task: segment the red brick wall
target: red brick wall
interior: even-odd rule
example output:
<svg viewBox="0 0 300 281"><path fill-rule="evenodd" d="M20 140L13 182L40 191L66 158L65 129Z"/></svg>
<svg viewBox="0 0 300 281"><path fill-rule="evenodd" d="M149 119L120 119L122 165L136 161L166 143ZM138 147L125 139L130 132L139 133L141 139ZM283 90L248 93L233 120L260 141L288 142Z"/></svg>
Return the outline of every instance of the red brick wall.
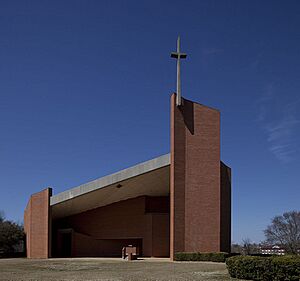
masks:
<svg viewBox="0 0 300 281"><path fill-rule="evenodd" d="M144 256L169 256L169 213L146 213L146 201L151 202L151 206L157 210L153 201L155 198L150 199L144 196L135 198L122 201L75 215L53 222L53 229L55 233L59 229L71 228L75 234L73 237L75 245L73 251L74 255L82 256L83 254L87 256L103 256L102 249L108 247L106 254L111 246L111 253L116 253L112 246L119 243L118 241L124 239L142 239L143 243L142 248ZM81 246L75 246L80 244L78 238L85 244L91 243L97 245L90 250L83 250ZM157 201L168 203L166 199L158 197ZM57 236L54 232L52 236ZM111 242L115 239L115 243Z"/></svg>
<svg viewBox="0 0 300 281"><path fill-rule="evenodd" d="M175 106L176 94L171 96L171 156L170 179L170 203L171 207L170 214L170 254L172 259L175 252L216 252L221 251L221 237L226 229L226 227L221 228L221 189L220 166L220 114L217 110L183 99L183 104L179 107Z"/></svg>
<svg viewBox="0 0 300 281"><path fill-rule="evenodd" d="M170 172L170 257L172 258L175 252L183 252L185 249L185 168L186 139L185 132L186 128L181 111L175 106L176 96L172 94L171 99L171 124L170 128L171 132L171 144L170 151L171 155Z"/></svg>
<svg viewBox="0 0 300 281"><path fill-rule="evenodd" d="M24 213L24 228L26 235L26 240L27 258L47 258L51 256L50 247L50 240L49 234L51 233L50 229L51 225L51 216L49 204L50 204L50 197L52 192L51 188L48 188L31 196Z"/></svg>
<svg viewBox="0 0 300 281"><path fill-rule="evenodd" d="M71 256L74 257L121 257L121 250L124 245L133 245L139 247L142 251L142 245L141 239L118 239L120 240L112 239L96 239L90 236L74 232L72 238L73 243Z"/></svg>
<svg viewBox="0 0 300 281"><path fill-rule="evenodd" d="M169 214L162 214L154 213L156 214L152 214L152 256L157 257L170 257L170 243L169 239L170 235L169 228L170 230L169 218L170 220Z"/></svg>

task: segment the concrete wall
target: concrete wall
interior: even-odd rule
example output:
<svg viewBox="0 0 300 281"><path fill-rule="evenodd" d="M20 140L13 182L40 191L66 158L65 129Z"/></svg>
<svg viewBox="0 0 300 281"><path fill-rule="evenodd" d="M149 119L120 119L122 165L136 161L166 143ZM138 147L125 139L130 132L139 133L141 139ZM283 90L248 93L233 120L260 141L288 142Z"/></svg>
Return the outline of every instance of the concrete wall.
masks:
<svg viewBox="0 0 300 281"><path fill-rule="evenodd" d="M168 204L168 197L147 197L143 196L122 201L65 218L53 222L53 237L57 237L57 230L72 229L73 233L73 243L72 256L101 256L106 255L113 256L121 253L121 245L128 243L125 241L131 239L132 244L135 240L142 239L142 246L143 256L169 256L169 213L163 212L167 208L161 205ZM58 241L54 241L54 254L59 256L59 251L57 248ZM160 204L155 204L155 198ZM93 244L93 248L88 246ZM146 205L148 210L146 213Z"/></svg>
<svg viewBox="0 0 300 281"><path fill-rule="evenodd" d="M170 178L170 198L171 202L170 219L170 254L172 258L176 252L218 252L225 248L221 244L228 238L228 220L224 215L223 226L221 228L221 216L222 212L221 207L222 197L227 191L221 194L220 157L220 114L217 110L183 99L183 104L179 107L176 106L176 94L171 96L171 155ZM222 205L224 211L228 210L228 203ZM224 236L224 241L220 239Z"/></svg>
<svg viewBox="0 0 300 281"><path fill-rule="evenodd" d="M31 196L24 213L24 228L26 235L26 240L27 258L47 258L51 256L51 237L49 236L51 232L51 214L49 205L50 203L50 198L52 191L51 187L46 189Z"/></svg>

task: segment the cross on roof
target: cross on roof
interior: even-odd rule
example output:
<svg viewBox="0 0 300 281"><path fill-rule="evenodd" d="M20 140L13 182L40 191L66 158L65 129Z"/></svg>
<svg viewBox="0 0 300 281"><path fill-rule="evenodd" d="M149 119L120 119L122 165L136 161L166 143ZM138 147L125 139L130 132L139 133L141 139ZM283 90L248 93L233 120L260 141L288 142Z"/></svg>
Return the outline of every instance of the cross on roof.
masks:
<svg viewBox="0 0 300 281"><path fill-rule="evenodd" d="M180 59L184 59L188 56L184 53L180 53L180 38L178 35L177 44L177 50L176 52L172 52L171 55L172 58L176 58L177 60L177 85L176 94L177 92L176 101L176 105L179 106L181 105L181 89L180 72Z"/></svg>

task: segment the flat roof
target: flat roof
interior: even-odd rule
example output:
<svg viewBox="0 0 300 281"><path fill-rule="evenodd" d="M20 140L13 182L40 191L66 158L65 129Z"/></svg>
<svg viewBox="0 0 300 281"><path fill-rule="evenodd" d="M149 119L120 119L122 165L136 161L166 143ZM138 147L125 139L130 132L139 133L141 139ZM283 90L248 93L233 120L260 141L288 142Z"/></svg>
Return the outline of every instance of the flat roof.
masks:
<svg viewBox="0 0 300 281"><path fill-rule="evenodd" d="M50 197L50 206L53 206L94 191L110 186L129 179L170 165L170 155L169 153L158 157L141 163L112 174L97 179L65 191L57 194Z"/></svg>

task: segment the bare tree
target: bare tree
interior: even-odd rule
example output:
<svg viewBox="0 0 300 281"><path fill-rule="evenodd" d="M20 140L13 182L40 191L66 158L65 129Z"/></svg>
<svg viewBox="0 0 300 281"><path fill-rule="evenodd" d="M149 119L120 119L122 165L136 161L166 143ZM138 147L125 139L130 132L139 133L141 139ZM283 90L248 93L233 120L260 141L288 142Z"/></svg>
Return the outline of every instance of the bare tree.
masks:
<svg viewBox="0 0 300 281"><path fill-rule="evenodd" d="M284 247L287 253L297 254L300 247L300 212L298 211L285 212L282 216L275 216L272 220L272 224L268 226L264 232L266 237L266 241L270 244L274 245L276 244L280 245Z"/></svg>
<svg viewBox="0 0 300 281"><path fill-rule="evenodd" d="M255 243L251 243L251 240L248 238L246 238L242 240L242 244L241 246L242 250L242 254L245 255L249 255L256 254L260 253L259 245Z"/></svg>
<svg viewBox="0 0 300 281"><path fill-rule="evenodd" d="M242 246L237 243L232 243L231 248L231 253L241 254L243 253L243 249Z"/></svg>
<svg viewBox="0 0 300 281"><path fill-rule="evenodd" d="M242 240L242 244L243 254L248 255L252 254L251 253L251 242L249 238L246 238Z"/></svg>

